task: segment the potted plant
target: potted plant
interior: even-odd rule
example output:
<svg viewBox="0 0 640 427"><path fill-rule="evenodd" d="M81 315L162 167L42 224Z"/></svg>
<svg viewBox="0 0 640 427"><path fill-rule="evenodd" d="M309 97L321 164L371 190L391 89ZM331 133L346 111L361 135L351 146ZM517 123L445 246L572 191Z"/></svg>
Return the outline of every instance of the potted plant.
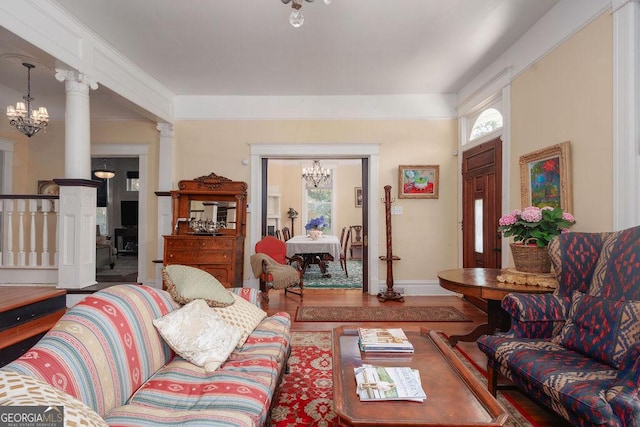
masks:
<svg viewBox="0 0 640 427"><path fill-rule="evenodd" d="M324 221L324 215L316 218L311 219L305 226L305 228L312 239L316 240L322 237L322 233L325 227L329 225Z"/></svg>
<svg viewBox="0 0 640 427"><path fill-rule="evenodd" d="M531 206L521 210L515 210L509 214L503 215L499 220L498 231L502 232L505 237L513 237L514 242L510 245L516 269L520 271L538 273L548 273L550 269L550 260L548 256L547 247L552 238L564 232L568 232L570 227L577 222L572 214L564 212L561 208Z"/></svg>

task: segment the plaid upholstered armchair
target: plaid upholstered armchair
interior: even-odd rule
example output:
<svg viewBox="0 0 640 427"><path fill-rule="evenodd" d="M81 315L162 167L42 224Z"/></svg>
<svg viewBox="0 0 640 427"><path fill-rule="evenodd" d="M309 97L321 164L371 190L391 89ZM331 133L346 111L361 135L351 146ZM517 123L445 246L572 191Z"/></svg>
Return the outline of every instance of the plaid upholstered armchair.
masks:
<svg viewBox="0 0 640 427"><path fill-rule="evenodd" d="M640 226L621 231L602 233L569 233L556 237L548 247L559 285L554 294L510 294L502 302L502 307L512 318L511 328L507 333L480 337L477 345L488 356L488 375L489 389L495 396L498 374L502 374L524 392L543 403L575 425L582 426L640 426L640 401L638 396L640 384Z"/></svg>

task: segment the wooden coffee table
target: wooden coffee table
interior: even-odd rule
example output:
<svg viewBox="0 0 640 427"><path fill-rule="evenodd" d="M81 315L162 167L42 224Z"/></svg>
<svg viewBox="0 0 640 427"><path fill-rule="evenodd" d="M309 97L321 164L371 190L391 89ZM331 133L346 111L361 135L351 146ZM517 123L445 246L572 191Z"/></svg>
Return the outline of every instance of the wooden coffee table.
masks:
<svg viewBox="0 0 640 427"><path fill-rule="evenodd" d="M467 369L444 341L437 336L436 332L422 328L413 330L404 327L405 333L414 346L415 354L366 354L359 351L357 329L350 327L340 327L333 330L332 337L333 365L334 409L340 426L502 426L509 416L503 406L488 392L486 387ZM367 364L382 366L407 366L419 370L424 391L428 395L424 402L394 401L360 402L356 392L354 368Z"/></svg>

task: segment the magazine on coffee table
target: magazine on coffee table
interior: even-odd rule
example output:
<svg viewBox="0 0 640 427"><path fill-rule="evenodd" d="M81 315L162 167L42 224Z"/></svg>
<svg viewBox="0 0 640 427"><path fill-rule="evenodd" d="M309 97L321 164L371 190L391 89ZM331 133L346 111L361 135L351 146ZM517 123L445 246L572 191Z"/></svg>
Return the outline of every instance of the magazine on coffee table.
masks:
<svg viewBox="0 0 640 427"><path fill-rule="evenodd" d="M414 348L404 332L401 328L358 328L359 342L360 349L364 352L387 352L410 353L414 353Z"/></svg>
<svg viewBox="0 0 640 427"><path fill-rule="evenodd" d="M421 385L421 381L419 371L408 367L385 367L369 365L354 368L357 387L357 393L361 401L404 400L422 402L426 399L426 395Z"/></svg>

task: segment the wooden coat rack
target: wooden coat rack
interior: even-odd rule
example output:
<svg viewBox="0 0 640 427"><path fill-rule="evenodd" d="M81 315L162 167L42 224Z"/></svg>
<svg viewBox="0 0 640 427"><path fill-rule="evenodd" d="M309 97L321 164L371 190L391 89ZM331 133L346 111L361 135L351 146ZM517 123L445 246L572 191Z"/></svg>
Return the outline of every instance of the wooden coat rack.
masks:
<svg viewBox="0 0 640 427"><path fill-rule="evenodd" d="M392 254L392 243L391 220L391 205L394 201L390 197L391 185L384 186L385 192L385 198L381 200L385 205L386 231L386 241L387 247L386 256L379 256L380 260L386 261L387 265L387 275L386 282L387 288L386 292L380 292L377 296L378 300L382 302L391 301L397 301L404 302L404 297L399 293L394 291L393 268L393 261L398 261L400 258Z"/></svg>

